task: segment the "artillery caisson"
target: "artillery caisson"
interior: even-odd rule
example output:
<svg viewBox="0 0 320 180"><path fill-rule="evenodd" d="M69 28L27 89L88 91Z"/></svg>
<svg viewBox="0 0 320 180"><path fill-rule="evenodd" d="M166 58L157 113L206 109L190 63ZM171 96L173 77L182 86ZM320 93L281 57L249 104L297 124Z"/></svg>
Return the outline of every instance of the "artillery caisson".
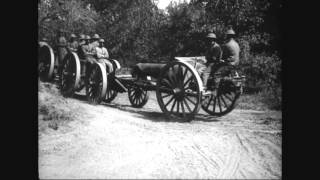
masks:
<svg viewBox="0 0 320 180"><path fill-rule="evenodd" d="M87 73L81 73L81 64L87 63L85 60L79 59L77 53L70 51L69 52L64 59L60 76L60 89L63 96L67 97L71 97L75 92L80 92L85 86L87 100L91 103L96 104L100 103L105 95L107 86L107 76L106 71L102 63L97 62L91 65L90 68L86 69Z"/></svg>
<svg viewBox="0 0 320 180"><path fill-rule="evenodd" d="M238 70L233 66L223 62L217 62L213 74L209 79L207 90L205 94L203 84L197 69L204 62L203 57L176 57L173 61L166 63L140 63L134 66L130 77L116 76L114 73L107 76L108 84L105 102L111 102L119 92L127 92L129 100L133 107L140 108L144 106L147 102L149 97L149 91L156 91L156 95L159 106L168 118L172 118L184 120L191 120L197 114L201 107L209 114L215 116L221 116L231 112L235 105L237 100L242 92L244 76L239 76Z"/></svg>

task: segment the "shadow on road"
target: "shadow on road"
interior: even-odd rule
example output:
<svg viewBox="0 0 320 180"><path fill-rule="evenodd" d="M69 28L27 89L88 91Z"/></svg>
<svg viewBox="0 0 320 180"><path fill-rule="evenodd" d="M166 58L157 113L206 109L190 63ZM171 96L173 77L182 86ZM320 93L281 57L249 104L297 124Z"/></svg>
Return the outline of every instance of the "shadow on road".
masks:
<svg viewBox="0 0 320 180"><path fill-rule="evenodd" d="M73 98L81 101L89 104L89 102L87 100L86 95L82 94L78 94L76 93L71 97Z"/></svg>
<svg viewBox="0 0 320 180"><path fill-rule="evenodd" d="M182 119L174 118L176 119L170 119L161 111L154 111L153 109L143 108L135 108L130 105L126 105L114 103L109 103L101 102L101 105L118 109L124 111L132 113L137 117L155 122L173 122L184 123L188 123L191 121L185 121ZM209 115L203 114L197 114L193 120L192 121L212 122L220 122L219 117L214 117ZM72 98L76 99L89 104L86 98L86 95L82 94L75 93Z"/></svg>
<svg viewBox="0 0 320 180"><path fill-rule="evenodd" d="M156 111L149 109L137 108L133 108L133 107L129 105L114 104L109 104L103 103L103 105L125 111L136 114L136 116L148 120L155 122L174 122L185 123L189 123L190 121L185 121L182 119L174 118L176 119L170 119L161 111ZM216 122L220 121L215 117L209 116L211 115L198 114L192 121L214 122Z"/></svg>

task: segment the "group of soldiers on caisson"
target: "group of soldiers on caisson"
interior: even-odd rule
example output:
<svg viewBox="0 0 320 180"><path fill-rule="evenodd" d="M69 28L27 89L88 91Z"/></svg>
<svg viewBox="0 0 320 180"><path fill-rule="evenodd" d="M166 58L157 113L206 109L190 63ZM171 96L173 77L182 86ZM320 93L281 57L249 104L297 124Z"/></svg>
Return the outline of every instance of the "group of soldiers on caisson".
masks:
<svg viewBox="0 0 320 180"><path fill-rule="evenodd" d="M69 41L67 41L65 32L60 30L58 33L57 41L56 43L57 45L58 61L55 61L58 68L58 73L60 74L62 67L63 61L66 55L71 51L76 52L79 58L79 60L85 63L81 63L81 77L85 76L88 72L87 69L94 63L103 61L102 65L107 65L112 72L112 64L109 60L109 54L107 50L104 45L105 40L95 33L91 38L89 35L81 34L77 36L73 33L69 36ZM47 39L43 37L42 41L47 41Z"/></svg>
<svg viewBox="0 0 320 180"><path fill-rule="evenodd" d="M207 47L205 55L207 62L205 63L205 67L200 69L200 73L202 78L205 89L206 90L207 85L209 76L212 76L214 64L215 64L219 61L224 61L232 65L237 65L239 64L239 60L240 48L238 43L234 39L236 34L234 30L230 27L226 32L226 41L221 47L216 41L217 37L213 32L209 33L206 37L207 43Z"/></svg>

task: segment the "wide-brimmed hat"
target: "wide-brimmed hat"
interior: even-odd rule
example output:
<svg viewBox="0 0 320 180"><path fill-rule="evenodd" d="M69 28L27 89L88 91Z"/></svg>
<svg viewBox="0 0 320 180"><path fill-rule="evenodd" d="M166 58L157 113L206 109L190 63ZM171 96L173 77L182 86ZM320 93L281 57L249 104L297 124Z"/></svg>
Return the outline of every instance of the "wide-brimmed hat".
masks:
<svg viewBox="0 0 320 180"><path fill-rule="evenodd" d="M97 34L93 34L95 35L91 38L94 39L100 39L100 36Z"/></svg>
<svg viewBox="0 0 320 180"><path fill-rule="evenodd" d="M90 40L92 38L88 35L86 35L86 40Z"/></svg>
<svg viewBox="0 0 320 180"><path fill-rule="evenodd" d="M85 40L86 38L87 37L83 34L80 34L80 36L79 40Z"/></svg>
<svg viewBox="0 0 320 180"><path fill-rule="evenodd" d="M205 37L209 38L216 39L216 35L214 33L210 33Z"/></svg>
<svg viewBox="0 0 320 180"><path fill-rule="evenodd" d="M101 43L105 42L104 39L100 38L102 39L99 39L100 44Z"/></svg>
<svg viewBox="0 0 320 180"><path fill-rule="evenodd" d="M72 38L76 38L77 36L76 35L72 33L70 36Z"/></svg>
<svg viewBox="0 0 320 180"><path fill-rule="evenodd" d="M226 32L227 35L235 35L236 34L234 30L232 29L228 29Z"/></svg>

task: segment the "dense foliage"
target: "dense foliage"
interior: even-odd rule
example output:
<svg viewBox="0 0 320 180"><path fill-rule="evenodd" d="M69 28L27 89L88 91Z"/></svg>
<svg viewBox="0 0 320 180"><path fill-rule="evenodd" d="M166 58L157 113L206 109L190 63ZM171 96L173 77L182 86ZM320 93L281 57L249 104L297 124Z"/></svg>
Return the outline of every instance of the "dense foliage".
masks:
<svg viewBox="0 0 320 180"><path fill-rule="evenodd" d="M186 2L178 3L171 3L165 11L157 8L155 0L43 0L39 0L38 11L39 38L46 37L54 44L58 29L62 29L69 33L82 33L91 35L96 32L106 40L106 45L112 58L118 59L123 66L129 66L138 62L153 62L168 61L175 56L196 56L203 55L205 48L203 39L209 31L215 32L218 38L218 44L224 43L224 32L229 25L237 32L237 40L241 47L240 66L247 77L247 92L266 90L281 104L281 58L281 37L279 25L279 14L283 5L282 0L190 0L190 4Z"/></svg>

